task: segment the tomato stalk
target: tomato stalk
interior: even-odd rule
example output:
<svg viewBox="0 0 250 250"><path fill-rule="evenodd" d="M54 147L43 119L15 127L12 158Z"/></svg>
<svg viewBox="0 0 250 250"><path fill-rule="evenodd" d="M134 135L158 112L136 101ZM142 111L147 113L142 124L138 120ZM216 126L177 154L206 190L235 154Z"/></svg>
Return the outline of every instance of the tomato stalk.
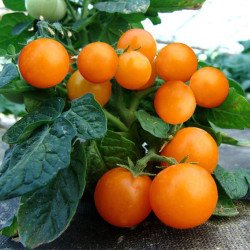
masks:
<svg viewBox="0 0 250 250"><path fill-rule="evenodd" d="M165 162L169 164L169 165L173 165L177 164L177 162L174 158L162 156L156 153L155 149L150 149L146 155L142 158L138 160L132 170L134 176L138 176L142 174L143 174L144 169L145 169L150 161Z"/></svg>
<svg viewBox="0 0 250 250"><path fill-rule="evenodd" d="M134 95L131 102L129 109L131 112L135 112L137 109L139 105L141 100L150 94L156 91L159 87L158 86L155 86L151 87L147 89L140 91L139 91L136 93Z"/></svg>
<svg viewBox="0 0 250 250"><path fill-rule="evenodd" d="M108 120L110 122L123 132L127 132L128 130L127 126L116 117L105 109L103 109L104 113L105 113L106 117Z"/></svg>
<svg viewBox="0 0 250 250"><path fill-rule="evenodd" d="M88 7L90 3L90 0L83 0L82 11L82 18L86 18L88 15Z"/></svg>
<svg viewBox="0 0 250 250"><path fill-rule="evenodd" d="M65 0L65 2L73 19L75 22L77 20L77 16L72 6L71 7L71 2L70 4L69 0Z"/></svg>

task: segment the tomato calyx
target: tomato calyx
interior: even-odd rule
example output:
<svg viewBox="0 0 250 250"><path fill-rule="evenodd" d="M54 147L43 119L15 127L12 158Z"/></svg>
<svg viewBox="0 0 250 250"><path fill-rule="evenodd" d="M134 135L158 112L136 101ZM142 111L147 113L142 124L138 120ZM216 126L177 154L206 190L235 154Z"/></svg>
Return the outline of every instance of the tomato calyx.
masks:
<svg viewBox="0 0 250 250"><path fill-rule="evenodd" d="M150 173L144 172L144 171L147 166L149 162L153 161L160 162L165 162L169 164L170 165L174 165L178 163L174 158L162 156L156 153L155 150L151 149L150 149L147 154L143 157L141 159L137 160L135 164L132 162L130 158L128 158L128 165L118 165L128 170L132 173L134 177L139 177L137 176L144 175L153 176L155 175Z"/></svg>

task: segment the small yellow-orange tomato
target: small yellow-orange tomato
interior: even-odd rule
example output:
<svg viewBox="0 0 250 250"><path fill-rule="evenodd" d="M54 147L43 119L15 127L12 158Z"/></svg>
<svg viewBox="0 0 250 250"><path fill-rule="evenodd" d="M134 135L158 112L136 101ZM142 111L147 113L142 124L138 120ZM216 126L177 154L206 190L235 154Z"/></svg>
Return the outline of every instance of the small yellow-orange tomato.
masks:
<svg viewBox="0 0 250 250"><path fill-rule="evenodd" d="M192 76L190 80L190 86L194 93L196 100L197 104L202 107L211 108L217 107L218 106L223 103L228 95L229 91L229 84L227 79L223 72L215 68L211 67L204 67L195 72Z"/></svg>
<svg viewBox="0 0 250 250"><path fill-rule="evenodd" d="M154 106L157 113L161 119L170 124L179 124L184 122L188 120L192 116L194 112L196 107L196 103L194 95L190 87L182 82L180 81L170 81L165 83L160 87L156 93L154 101Z"/></svg>
<svg viewBox="0 0 250 250"><path fill-rule="evenodd" d="M146 56L149 60L151 62L152 62L156 54L157 46L156 47L156 42L152 35L148 32L146 30L140 29L131 29L122 34L118 42L117 47L119 49L127 49L127 51L131 51L135 50L141 53Z"/></svg>
<svg viewBox="0 0 250 250"><path fill-rule="evenodd" d="M102 83L111 80L114 76L116 72L118 64L118 57L115 51L109 44L102 42L95 42L89 44L83 48L78 57L77 64L79 70L83 77L89 81L95 83Z"/></svg>
<svg viewBox="0 0 250 250"><path fill-rule="evenodd" d="M179 80L185 82L189 80L193 73L197 70L198 62L197 58L193 50L188 46L184 44L180 43L172 43L162 48L157 56L156 61L156 69L159 76L166 81L173 80Z"/></svg>
<svg viewBox="0 0 250 250"><path fill-rule="evenodd" d="M48 38L40 38L30 42L22 49L18 60L18 64L22 77L31 85L38 88L47 88L52 87L60 83L66 76L68 72L69 68L69 56L67 50L58 42L52 39Z"/></svg>
<svg viewBox="0 0 250 250"><path fill-rule="evenodd" d="M132 90L138 89L145 85L149 79L151 74L151 65L148 59L142 54L136 51L129 51L131 52L126 52L119 57L118 66L118 68L115 77L116 81L124 88Z"/></svg>
<svg viewBox="0 0 250 250"><path fill-rule="evenodd" d="M72 100L80 97L88 93L92 93L97 102L102 106L103 106L109 101L111 94L112 90L112 86L109 80L103 83L92 83L83 78L79 71L77 69L72 75L69 79L67 84L68 96L70 100Z"/></svg>

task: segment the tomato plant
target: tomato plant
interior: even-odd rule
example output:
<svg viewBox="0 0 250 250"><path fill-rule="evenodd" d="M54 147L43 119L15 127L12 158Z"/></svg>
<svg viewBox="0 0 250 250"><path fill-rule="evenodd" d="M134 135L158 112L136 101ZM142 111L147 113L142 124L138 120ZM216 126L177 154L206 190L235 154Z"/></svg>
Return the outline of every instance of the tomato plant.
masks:
<svg viewBox="0 0 250 250"><path fill-rule="evenodd" d="M215 182L209 173L200 166L192 164L176 164L160 172L153 181L150 190L150 203L155 214L164 223L172 227L181 229L190 228L201 225L203 223L211 216L216 206L218 195L217 188Z"/></svg>
<svg viewBox="0 0 250 250"><path fill-rule="evenodd" d="M135 177L127 170L123 168L114 168L103 175L98 182L96 187L94 196L95 202L96 207L100 215L108 222L113 225L120 227L131 227L137 225L147 217L151 211L151 208L149 200L149 191L151 183L151 179L147 176L141 176Z"/></svg>
<svg viewBox="0 0 250 250"><path fill-rule="evenodd" d="M218 148L220 144L242 146L242 142L226 134L224 129L250 129L250 105L240 84L226 77L221 71L198 61L193 49L183 43L172 43L166 46L156 55L156 43L154 37L143 29L142 21L149 18L155 25L161 21L158 13L201 7L204 0L192 1L151 1L147 0L133 1L91 1L65 0L66 12L59 15L60 7L52 12L55 3L59 4L64 1L41 1L31 6L32 1L27 2L28 13L23 0L3 0L5 6L13 11L4 15L0 21L0 55L5 59L0 75L0 111L6 114L10 112L14 104L6 100L5 96L12 99L21 95L22 106L14 114L22 117L4 133L2 140L11 146L6 152L0 170L0 207L16 198L15 211L0 224L0 233L9 237L18 235L21 242L26 248L33 248L55 240L66 230L76 213L79 201L86 202L85 190L93 196L97 210L103 219L117 227L130 227L138 224L146 218L152 208L157 217L167 225L179 228L195 227L205 222L211 215L226 216L237 215L238 211L232 200L242 199L249 190L249 170L241 169L231 172L218 165ZM218 194L214 178L218 186Z"/></svg>
<svg viewBox="0 0 250 250"><path fill-rule="evenodd" d="M28 14L33 17L37 19L38 19L42 16L45 20L52 21L58 21L62 19L65 16L66 12L66 4L64 0L49 0L51 1L45 0L38 0L40 1L32 0L26 0L26 6Z"/></svg>

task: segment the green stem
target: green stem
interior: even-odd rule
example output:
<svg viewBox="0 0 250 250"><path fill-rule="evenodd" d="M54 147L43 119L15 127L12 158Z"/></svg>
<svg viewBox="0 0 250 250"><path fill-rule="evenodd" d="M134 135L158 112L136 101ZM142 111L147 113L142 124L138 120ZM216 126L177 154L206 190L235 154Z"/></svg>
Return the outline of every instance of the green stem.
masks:
<svg viewBox="0 0 250 250"><path fill-rule="evenodd" d="M82 11L82 18L86 18L88 15L88 7L90 3L90 0L83 0Z"/></svg>
<svg viewBox="0 0 250 250"><path fill-rule="evenodd" d="M67 91L65 87L64 89L64 87L60 85L56 85L56 87L55 87L58 92L62 94L62 96L67 96Z"/></svg>
<svg viewBox="0 0 250 250"><path fill-rule="evenodd" d="M77 16L75 11L71 5L72 4L68 1L70 0L65 0L65 2L73 19L75 22L77 20Z"/></svg>
<svg viewBox="0 0 250 250"><path fill-rule="evenodd" d="M158 86L154 86L152 87L151 87L147 89L140 91L137 92L132 99L131 102L129 109L131 112L135 112L137 109L139 105L141 100L148 95L156 91L159 87Z"/></svg>
<svg viewBox="0 0 250 250"><path fill-rule="evenodd" d="M105 109L104 108L104 112L108 120L119 129L124 132L127 132L128 130L128 129L125 125L124 123L123 123L116 117Z"/></svg>
<svg viewBox="0 0 250 250"><path fill-rule="evenodd" d="M162 156L157 154L155 150L156 149L150 149L146 155L142 158L137 161L136 163L134 172L136 176L140 175L147 166L148 162L153 161L162 162L166 162L172 165L177 163L175 159L174 158Z"/></svg>

